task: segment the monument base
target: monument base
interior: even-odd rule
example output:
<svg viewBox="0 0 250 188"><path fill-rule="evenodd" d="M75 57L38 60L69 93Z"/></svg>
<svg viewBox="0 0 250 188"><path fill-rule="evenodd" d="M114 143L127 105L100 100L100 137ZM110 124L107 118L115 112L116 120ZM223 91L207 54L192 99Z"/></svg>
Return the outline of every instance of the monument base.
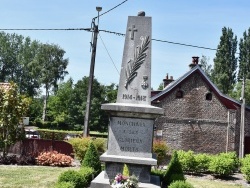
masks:
<svg viewBox="0 0 250 188"><path fill-rule="evenodd" d="M104 178L105 174L105 171L103 171L93 180L92 181L90 187L91 188L111 188L111 186L109 180L109 179ZM139 188L158 188L162 187L160 185L160 178L157 176L153 176L152 174L151 178L151 182L149 183L139 183Z"/></svg>

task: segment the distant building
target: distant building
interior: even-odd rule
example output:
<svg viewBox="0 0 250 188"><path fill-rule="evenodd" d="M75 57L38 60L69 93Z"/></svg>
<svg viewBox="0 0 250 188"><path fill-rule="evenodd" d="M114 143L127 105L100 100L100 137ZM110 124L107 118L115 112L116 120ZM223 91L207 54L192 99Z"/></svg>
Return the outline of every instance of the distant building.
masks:
<svg viewBox="0 0 250 188"><path fill-rule="evenodd" d="M239 151L240 135L241 109L241 103L221 93L217 87L210 80L198 64L198 58L194 57L189 71L178 79L174 81L172 77L164 79L164 89L161 91L156 91L152 92L152 105L163 108L164 110L164 115L156 119L155 126L155 137L159 139L165 140L168 145L173 149L191 150L195 152L204 153L216 153L230 151ZM249 142L250 134L250 108L246 106L245 119L245 153L250 153L250 146Z"/></svg>

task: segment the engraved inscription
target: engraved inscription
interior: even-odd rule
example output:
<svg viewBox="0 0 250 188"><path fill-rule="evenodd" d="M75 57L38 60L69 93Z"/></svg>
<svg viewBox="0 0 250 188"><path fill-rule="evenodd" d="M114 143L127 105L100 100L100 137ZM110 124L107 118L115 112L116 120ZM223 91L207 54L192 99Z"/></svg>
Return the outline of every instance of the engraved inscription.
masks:
<svg viewBox="0 0 250 188"><path fill-rule="evenodd" d="M122 97L122 99L127 100L131 100L142 101L146 101L147 100L147 96L142 95L138 95L134 96L130 94L123 94Z"/></svg>
<svg viewBox="0 0 250 188"><path fill-rule="evenodd" d="M111 117L110 122L110 131L109 138L110 142L108 144L108 154L113 155L138 156L136 157L143 156L152 157L152 151L151 151L153 135L153 130L154 120L148 119L133 118L119 117Z"/></svg>

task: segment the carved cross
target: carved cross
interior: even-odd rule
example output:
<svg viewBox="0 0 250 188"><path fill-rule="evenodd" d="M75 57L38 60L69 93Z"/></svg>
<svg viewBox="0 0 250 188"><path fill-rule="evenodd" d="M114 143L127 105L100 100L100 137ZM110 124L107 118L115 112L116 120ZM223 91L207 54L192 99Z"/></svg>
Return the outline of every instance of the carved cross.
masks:
<svg viewBox="0 0 250 188"><path fill-rule="evenodd" d="M134 38L134 32L138 30L135 28L135 25L132 25L132 28L129 28L129 31L131 31L130 37L132 41Z"/></svg>

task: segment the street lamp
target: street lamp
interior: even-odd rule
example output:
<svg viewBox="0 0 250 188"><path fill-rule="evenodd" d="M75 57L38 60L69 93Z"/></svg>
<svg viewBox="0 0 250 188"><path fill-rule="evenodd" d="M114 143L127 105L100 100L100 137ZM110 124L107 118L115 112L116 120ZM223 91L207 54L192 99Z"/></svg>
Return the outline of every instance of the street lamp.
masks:
<svg viewBox="0 0 250 188"><path fill-rule="evenodd" d="M99 30L98 31L99 18L99 13L102 9L102 7L96 7L96 9L98 12L98 23L96 26L95 23L95 17L92 22L92 26L91 30L94 32L93 43L91 43L92 50L91 61L90 68L89 79L88 92L86 108L85 114L84 125L84 137L87 137L89 134L89 122L90 110L91 102L92 88L94 76L95 59L96 55L97 39L97 38Z"/></svg>

